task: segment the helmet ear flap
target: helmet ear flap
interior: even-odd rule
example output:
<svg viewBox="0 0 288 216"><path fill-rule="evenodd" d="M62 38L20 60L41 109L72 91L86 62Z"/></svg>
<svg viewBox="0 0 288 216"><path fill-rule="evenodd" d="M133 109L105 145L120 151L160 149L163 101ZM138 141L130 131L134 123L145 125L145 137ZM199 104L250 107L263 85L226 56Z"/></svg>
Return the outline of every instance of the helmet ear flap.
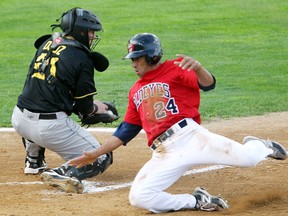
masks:
<svg viewBox="0 0 288 216"><path fill-rule="evenodd" d="M57 20L58 22L61 18L61 24L59 25L51 25L53 31L57 26L61 28L63 32L63 36L69 35L71 36L76 40L84 45L89 49L93 48L90 43L91 41L89 43L88 31L91 30L95 31L99 31L103 30L102 27L101 23L97 16L90 11L77 7L76 7L62 14L62 16ZM100 38L97 39L98 43Z"/></svg>
<svg viewBox="0 0 288 216"><path fill-rule="evenodd" d="M156 64L160 61L161 57L162 56L157 56L149 57L149 55L145 55L145 60L148 65L152 65Z"/></svg>
<svg viewBox="0 0 288 216"><path fill-rule="evenodd" d="M76 15L76 12L77 8L73 8L62 15L61 26L61 30L62 28L63 32L67 33L72 32L74 27Z"/></svg>

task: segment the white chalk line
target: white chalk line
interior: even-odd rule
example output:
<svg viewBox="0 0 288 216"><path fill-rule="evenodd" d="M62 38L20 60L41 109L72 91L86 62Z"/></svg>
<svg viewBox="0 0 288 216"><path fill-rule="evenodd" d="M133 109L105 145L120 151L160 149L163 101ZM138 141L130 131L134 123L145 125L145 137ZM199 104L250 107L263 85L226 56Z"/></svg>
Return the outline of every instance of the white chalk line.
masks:
<svg viewBox="0 0 288 216"><path fill-rule="evenodd" d="M126 183L122 183L118 184L112 183L94 182L83 180L85 181L82 181L84 185L84 189L83 193L95 193L109 191L129 187L132 185L132 182ZM194 174L212 171L220 169L227 167L228 166L220 165L212 165L214 166L209 166L204 168L196 169L191 170L186 172L183 176L186 176ZM14 186L21 185L44 184L40 181L37 181L33 182L12 182L0 183L0 187L2 185ZM117 129L115 128L87 128L88 131L95 132L113 132ZM12 128L0 128L0 132L14 132L16 131ZM106 186L100 186L104 184L106 185ZM107 184L111 184L112 185L108 185L108 187Z"/></svg>
<svg viewBox="0 0 288 216"><path fill-rule="evenodd" d="M102 127L104 128L99 127L95 128L92 127L85 129L90 132L100 132L111 133L115 132L116 128L106 128ZM16 132L14 128L0 128L0 132ZM145 133L145 132L143 129L139 132L141 133Z"/></svg>
<svg viewBox="0 0 288 216"><path fill-rule="evenodd" d="M84 189L83 193L97 193L102 192L115 190L130 187L132 184L132 182L116 184L115 183L99 182L94 182L83 180L85 181L82 181L84 185ZM209 166L204 168L196 169L191 170L186 172L183 176L186 176L194 174L212 171L222 169L228 166L220 165L215 165L213 166ZM5 185L11 186L24 185L43 184L43 182L37 181L33 182L12 182L0 183L0 186ZM107 186L100 186L104 184ZM111 184L112 185L107 185L107 184Z"/></svg>
<svg viewBox="0 0 288 216"><path fill-rule="evenodd" d="M115 128L95 128L89 127L91 128L87 128L88 131L95 132L113 132L117 129ZM0 132L16 132L14 128L0 128Z"/></svg>

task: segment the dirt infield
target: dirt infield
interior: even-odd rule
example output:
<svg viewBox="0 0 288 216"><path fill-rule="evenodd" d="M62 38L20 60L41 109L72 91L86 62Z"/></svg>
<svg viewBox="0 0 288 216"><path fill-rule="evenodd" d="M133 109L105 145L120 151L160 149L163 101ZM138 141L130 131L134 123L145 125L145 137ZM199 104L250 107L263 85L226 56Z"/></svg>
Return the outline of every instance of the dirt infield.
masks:
<svg viewBox="0 0 288 216"><path fill-rule="evenodd" d="M152 215L148 211L137 209L130 206L128 201L129 185L133 180L137 172L151 156L151 150L147 148L145 134L139 134L128 146L117 149L114 153L114 163L106 172L97 177L89 179L90 183L95 181L95 189L118 185L124 187L107 191L78 194L64 193L54 188L42 184L38 175L33 176L23 174L25 153L19 136L14 132L1 132L0 151L1 155L0 164L1 169L0 184L1 195L0 204L0 215L44 215L75 215L126 216ZM227 199L232 208L211 213L196 211L183 211L171 213L164 213L160 215L182 215L219 215L270 216L274 215L281 216L288 215L288 174L287 170L288 160L282 161L268 159L255 167L249 168L240 168L230 167L212 171L183 176L177 183L166 191L173 193L191 193L196 186L204 186L211 194L220 194ZM244 136L251 135L273 139L281 143L288 149L288 111L260 116L208 122L202 124L211 131L220 134L241 142ZM47 150L46 159L49 167L55 167L63 162L59 156ZM102 143L112 132L92 132Z"/></svg>

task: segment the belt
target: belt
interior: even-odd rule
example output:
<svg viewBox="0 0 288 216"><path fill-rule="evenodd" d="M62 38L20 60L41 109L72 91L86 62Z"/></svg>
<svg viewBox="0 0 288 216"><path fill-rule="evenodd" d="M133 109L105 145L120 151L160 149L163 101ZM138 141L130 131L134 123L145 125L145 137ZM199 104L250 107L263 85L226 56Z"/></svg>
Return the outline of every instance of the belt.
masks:
<svg viewBox="0 0 288 216"><path fill-rule="evenodd" d="M54 113L50 114L40 113L39 115L39 119L46 120L48 120L57 119L57 115ZM22 113L24 110L24 108L17 107L21 110Z"/></svg>
<svg viewBox="0 0 288 216"><path fill-rule="evenodd" d="M149 147L153 150L154 150L158 147L166 140L170 137L177 132L179 127L181 128L185 128L183 127L187 126L187 122L186 119L184 119L170 127L169 129L164 132L156 138L154 140L151 146Z"/></svg>

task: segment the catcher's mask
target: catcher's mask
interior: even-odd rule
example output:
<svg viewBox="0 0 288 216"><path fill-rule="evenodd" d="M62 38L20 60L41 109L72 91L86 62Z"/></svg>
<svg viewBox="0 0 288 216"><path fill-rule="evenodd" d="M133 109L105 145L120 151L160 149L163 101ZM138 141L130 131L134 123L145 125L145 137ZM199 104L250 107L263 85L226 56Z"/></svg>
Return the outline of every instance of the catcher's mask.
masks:
<svg viewBox="0 0 288 216"><path fill-rule="evenodd" d="M55 24L51 26L53 31L57 26L61 28L63 32L63 36L67 35L71 36L84 45L92 51L101 39L98 33L96 37L93 41L91 45L89 45L89 41L88 32L90 30L92 30L96 32L100 32L103 31L102 25L101 22L97 16L90 11L80 8L73 8L63 13L61 17L55 21L59 21L61 18L61 24L59 25Z"/></svg>
<svg viewBox="0 0 288 216"><path fill-rule="evenodd" d="M163 55L163 53L161 43L159 39L156 35L148 33L140 33L142 34L137 34L131 38L128 42L128 54L123 58L126 59L138 58L144 56L145 56L145 61L146 59L147 64L152 65L158 63Z"/></svg>

